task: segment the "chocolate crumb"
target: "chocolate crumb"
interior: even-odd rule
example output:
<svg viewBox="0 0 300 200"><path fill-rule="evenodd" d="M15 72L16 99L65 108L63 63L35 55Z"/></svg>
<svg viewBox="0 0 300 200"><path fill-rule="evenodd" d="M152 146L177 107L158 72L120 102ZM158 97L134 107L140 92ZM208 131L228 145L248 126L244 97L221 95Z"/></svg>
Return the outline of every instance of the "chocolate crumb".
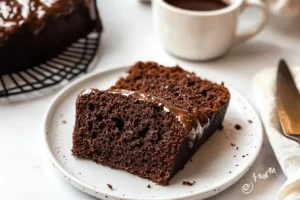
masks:
<svg viewBox="0 0 300 200"><path fill-rule="evenodd" d="M238 148L240 147L236 147L236 150L240 149Z"/></svg>
<svg viewBox="0 0 300 200"><path fill-rule="evenodd" d="M147 188L149 188L150 190L151 186L150 183L149 185L148 183Z"/></svg>
<svg viewBox="0 0 300 200"><path fill-rule="evenodd" d="M191 186L195 184L197 182L193 181L192 183L188 181L183 181L182 185L189 186Z"/></svg>
<svg viewBox="0 0 300 200"><path fill-rule="evenodd" d="M66 120L62 120L62 123L66 124L68 122Z"/></svg>
<svg viewBox="0 0 300 200"><path fill-rule="evenodd" d="M190 161L191 162L193 162L192 158Z"/></svg>
<svg viewBox="0 0 300 200"><path fill-rule="evenodd" d="M109 189L113 190L113 186L111 184L107 184L107 185Z"/></svg>
<svg viewBox="0 0 300 200"><path fill-rule="evenodd" d="M224 128L225 127L221 124L218 129L220 131L222 131Z"/></svg>
<svg viewBox="0 0 300 200"><path fill-rule="evenodd" d="M236 157L236 155L233 156Z"/></svg>
<svg viewBox="0 0 300 200"><path fill-rule="evenodd" d="M233 143L231 143L231 147L232 145L233 147L237 145Z"/></svg>
<svg viewBox="0 0 300 200"><path fill-rule="evenodd" d="M241 125L237 124L235 126L236 131L237 130L241 130L242 129Z"/></svg>
<svg viewBox="0 0 300 200"><path fill-rule="evenodd" d="M251 125L253 122L252 120L248 120L248 121Z"/></svg>
<svg viewBox="0 0 300 200"><path fill-rule="evenodd" d="M245 156L246 155L241 156L244 158Z"/></svg>
<svg viewBox="0 0 300 200"><path fill-rule="evenodd" d="M108 198L108 196L105 196L105 198Z"/></svg>

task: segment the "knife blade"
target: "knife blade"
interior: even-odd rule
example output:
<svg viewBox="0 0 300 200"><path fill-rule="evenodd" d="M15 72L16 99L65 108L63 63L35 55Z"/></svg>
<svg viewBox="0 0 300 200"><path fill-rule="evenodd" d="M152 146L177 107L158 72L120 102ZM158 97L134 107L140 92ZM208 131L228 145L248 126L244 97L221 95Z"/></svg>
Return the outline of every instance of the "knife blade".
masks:
<svg viewBox="0 0 300 200"><path fill-rule="evenodd" d="M297 88L291 73L285 61L281 60L279 64L277 76L277 94L276 96L277 100L277 104L278 114L281 124L284 133L290 136L296 137L300 137L300 96Z"/></svg>

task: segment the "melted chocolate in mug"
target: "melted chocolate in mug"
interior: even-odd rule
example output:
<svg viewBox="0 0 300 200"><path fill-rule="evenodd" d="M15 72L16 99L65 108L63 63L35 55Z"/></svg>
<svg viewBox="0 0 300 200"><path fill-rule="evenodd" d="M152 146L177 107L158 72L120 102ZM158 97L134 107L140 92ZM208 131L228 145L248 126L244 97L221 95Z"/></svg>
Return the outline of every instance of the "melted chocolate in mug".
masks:
<svg viewBox="0 0 300 200"><path fill-rule="evenodd" d="M222 0L166 0L164 1L171 5L176 7L188 10L199 11L209 11L221 9L225 8L230 5L229 4Z"/></svg>

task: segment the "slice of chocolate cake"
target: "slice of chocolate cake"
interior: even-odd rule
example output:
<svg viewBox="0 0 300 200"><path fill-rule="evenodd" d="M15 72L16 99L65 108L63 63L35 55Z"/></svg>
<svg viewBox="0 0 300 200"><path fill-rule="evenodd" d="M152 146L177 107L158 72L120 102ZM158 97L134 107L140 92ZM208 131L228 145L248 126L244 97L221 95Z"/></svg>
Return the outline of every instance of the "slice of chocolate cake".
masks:
<svg viewBox="0 0 300 200"><path fill-rule="evenodd" d="M139 62L129 69L127 78L122 78L108 91L89 90L78 97L76 105L76 123L73 138L73 154L79 157L91 159L98 163L117 169L122 169L165 186L169 181L187 162L200 147L221 125L229 103L230 95L227 89L223 86L201 79L194 74L185 71L179 67L167 68L151 62L147 63Z"/></svg>
<svg viewBox="0 0 300 200"><path fill-rule="evenodd" d="M222 84L217 84L207 80L199 78L193 73L187 72L178 66L174 67L166 67L153 62L138 62L128 70L128 76L119 80L115 85L110 88L115 89L123 89L133 91L138 91L143 93L147 93L165 100L171 103L175 106L186 110L193 114L194 116L199 118L198 113L200 112L205 114L210 120L208 131L211 134L221 125L226 111L229 104L230 96L228 89Z"/></svg>
<svg viewBox="0 0 300 200"><path fill-rule="evenodd" d="M55 56L70 45L94 30L101 31L102 29L95 0L20 0L2 0L0 3L0 75L10 73L29 68L46 61Z"/></svg>
<svg viewBox="0 0 300 200"><path fill-rule="evenodd" d="M108 166L115 169L122 169L139 176L145 178L162 185L166 185L169 181L184 165L195 150L194 142L203 140L202 136L205 125L201 126L200 121L187 111L176 107L161 99L150 95L124 90L101 91L93 89L83 92L78 98L76 104L76 121L73 138L73 147L72 151L74 156L91 159L98 163ZM208 119L204 117L202 123L207 125Z"/></svg>

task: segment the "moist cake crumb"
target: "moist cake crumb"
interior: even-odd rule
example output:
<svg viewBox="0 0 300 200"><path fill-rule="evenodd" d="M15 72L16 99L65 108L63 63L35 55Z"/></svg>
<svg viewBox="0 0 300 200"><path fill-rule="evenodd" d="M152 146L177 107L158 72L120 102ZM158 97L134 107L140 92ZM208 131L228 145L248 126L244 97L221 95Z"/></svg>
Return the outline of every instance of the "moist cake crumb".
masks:
<svg viewBox="0 0 300 200"><path fill-rule="evenodd" d="M231 143L231 147L232 145L233 147L237 145L233 143Z"/></svg>
<svg viewBox="0 0 300 200"><path fill-rule="evenodd" d="M150 183L149 185L148 183L147 188L149 188L150 190L151 186Z"/></svg>
<svg viewBox="0 0 300 200"><path fill-rule="evenodd" d="M68 122L66 120L62 120L62 123L65 124Z"/></svg>
<svg viewBox="0 0 300 200"><path fill-rule="evenodd" d="M248 121L250 124L254 122L252 120L248 120Z"/></svg>

